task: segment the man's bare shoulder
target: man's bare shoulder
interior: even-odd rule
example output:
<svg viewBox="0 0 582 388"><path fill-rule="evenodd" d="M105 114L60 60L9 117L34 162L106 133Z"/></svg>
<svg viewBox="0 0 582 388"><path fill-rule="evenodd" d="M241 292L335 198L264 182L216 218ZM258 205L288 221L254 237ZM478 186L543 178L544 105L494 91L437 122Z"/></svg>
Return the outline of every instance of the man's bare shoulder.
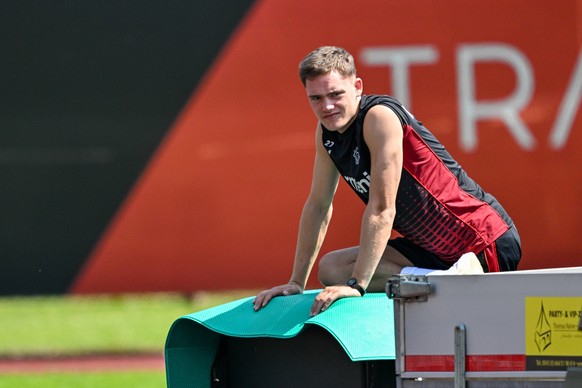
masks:
<svg viewBox="0 0 582 388"><path fill-rule="evenodd" d="M369 109L366 115L366 119L370 117L375 119L382 120L387 120L392 121L396 120L400 121L397 114L393 109L388 106L381 104L377 104Z"/></svg>
<svg viewBox="0 0 582 388"><path fill-rule="evenodd" d="M402 132L403 124L397 114L389 107L381 104L371 107L368 111L364 120L364 135L367 141L378 137L376 135L394 133L395 131Z"/></svg>

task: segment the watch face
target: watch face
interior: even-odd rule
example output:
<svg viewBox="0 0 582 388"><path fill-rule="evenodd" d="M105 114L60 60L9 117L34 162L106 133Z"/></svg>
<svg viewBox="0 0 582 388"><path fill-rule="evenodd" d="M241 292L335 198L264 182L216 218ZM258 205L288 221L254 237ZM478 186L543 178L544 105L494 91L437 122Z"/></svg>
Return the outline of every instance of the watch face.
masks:
<svg viewBox="0 0 582 388"><path fill-rule="evenodd" d="M352 286L356 284L357 284L357 280L355 278L351 278L353 279L350 279L347 283L348 286Z"/></svg>

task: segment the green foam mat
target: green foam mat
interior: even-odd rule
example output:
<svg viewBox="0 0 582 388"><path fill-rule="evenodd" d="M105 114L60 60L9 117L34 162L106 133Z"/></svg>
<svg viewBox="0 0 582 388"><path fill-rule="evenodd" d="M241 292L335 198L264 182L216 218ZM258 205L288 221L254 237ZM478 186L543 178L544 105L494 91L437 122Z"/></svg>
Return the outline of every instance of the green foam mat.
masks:
<svg viewBox="0 0 582 388"><path fill-rule="evenodd" d="M166 368L168 383L168 387L181 386L186 380L197 386L211 386L208 380L221 335L242 338L265 337L286 339L300 335L301 331L309 325L316 325L324 329L334 337L352 361L387 360L395 360L395 348L393 310L392 301L383 293L369 293L360 298L344 298L335 302L324 312L313 317L309 316L310 308L319 290L312 290L302 294L275 298L264 308L257 312L253 311L252 296L178 318L171 327L165 345Z"/></svg>

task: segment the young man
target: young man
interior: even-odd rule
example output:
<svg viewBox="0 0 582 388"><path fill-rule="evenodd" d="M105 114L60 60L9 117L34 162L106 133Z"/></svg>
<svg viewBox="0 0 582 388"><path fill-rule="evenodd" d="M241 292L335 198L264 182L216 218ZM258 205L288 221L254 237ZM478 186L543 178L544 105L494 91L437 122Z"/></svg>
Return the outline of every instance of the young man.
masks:
<svg viewBox="0 0 582 388"><path fill-rule="evenodd" d="M316 153L311 190L302 212L293 271L289 283L260 292L254 300L254 309L258 311L276 296L302 293L321 247L332 215L332 201L341 175L366 205L361 224L359 245L329 253L321 258L319 265L319 280L325 287L312 304L311 316L322 312L339 298L363 296L366 291L382 292L389 277L402 272L440 270L461 273L469 266L468 272L490 272L515 270L521 256L520 240L512 220L496 199L484 191L463 170L430 132L392 97L379 95L363 96L363 81L357 77L353 57L342 48L325 46L312 51L300 64L300 76L313 111L318 120L316 131ZM392 228L403 236L389 241Z"/></svg>

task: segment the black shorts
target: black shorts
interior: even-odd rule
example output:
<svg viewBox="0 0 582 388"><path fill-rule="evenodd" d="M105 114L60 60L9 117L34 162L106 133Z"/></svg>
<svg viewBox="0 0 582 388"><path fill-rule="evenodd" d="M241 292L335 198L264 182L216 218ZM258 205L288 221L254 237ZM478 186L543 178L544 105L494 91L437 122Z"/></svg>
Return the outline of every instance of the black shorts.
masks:
<svg viewBox="0 0 582 388"><path fill-rule="evenodd" d="M512 226L492 244L480 252L474 252L477 256L485 272L511 271L516 270L521 257L521 243L519 235L515 226ZM453 263L441 259L434 254L422 248L403 237L390 240L387 244L399 252L409 260L416 267L431 269L447 270Z"/></svg>

